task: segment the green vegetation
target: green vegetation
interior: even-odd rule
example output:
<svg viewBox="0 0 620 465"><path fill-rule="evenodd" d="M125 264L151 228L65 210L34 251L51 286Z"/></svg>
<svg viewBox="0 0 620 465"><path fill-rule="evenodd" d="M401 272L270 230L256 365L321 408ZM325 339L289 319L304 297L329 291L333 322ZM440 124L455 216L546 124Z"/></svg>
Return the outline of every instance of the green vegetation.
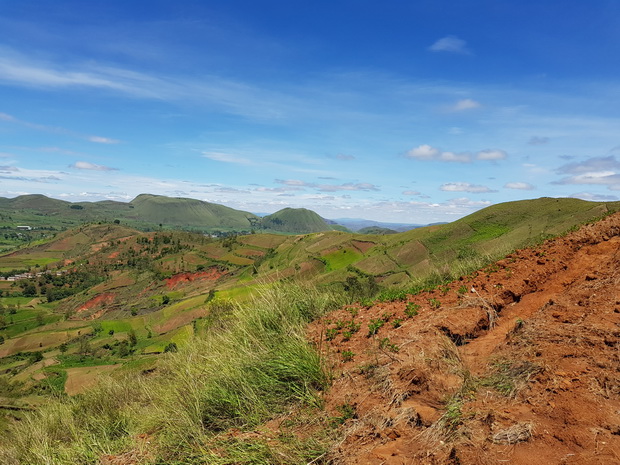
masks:
<svg viewBox="0 0 620 465"><path fill-rule="evenodd" d="M119 452L128 449L135 434L147 432L153 434L152 452L160 463L197 463L217 457L216 463L235 463L238 444L225 445L217 433L232 427L250 429L266 419L290 408L291 402L311 406L316 404L315 391L326 388L327 378L318 355L305 340L305 324L328 310L345 303L336 295L296 286L272 286L261 290L261 295L245 306L235 306L224 330L212 331L204 338L198 338L177 353L171 353L162 361L160 369L149 377L131 375L127 378L105 380L82 396L52 399L47 404L11 428L8 439L0 450L1 463L58 464L95 463L102 453ZM315 437L304 446L297 444L292 459L299 454L310 461L320 449ZM264 445L260 448L267 454L273 447L288 450L285 443Z"/></svg>
<svg viewBox="0 0 620 465"><path fill-rule="evenodd" d="M380 328L384 326L385 322L383 319L371 319L371 320L368 325L368 330L367 337L372 337L370 336L376 335Z"/></svg>
<svg viewBox="0 0 620 465"><path fill-rule="evenodd" d="M417 315L419 311L420 307L420 305L412 302L408 302L406 306L405 311L406 316L410 317L410 318Z"/></svg>
<svg viewBox="0 0 620 465"><path fill-rule="evenodd" d="M291 233L310 233L333 230L334 228L326 223L319 215L312 211L302 208L295 209L293 208L285 208L275 213L262 218L261 225L263 229Z"/></svg>

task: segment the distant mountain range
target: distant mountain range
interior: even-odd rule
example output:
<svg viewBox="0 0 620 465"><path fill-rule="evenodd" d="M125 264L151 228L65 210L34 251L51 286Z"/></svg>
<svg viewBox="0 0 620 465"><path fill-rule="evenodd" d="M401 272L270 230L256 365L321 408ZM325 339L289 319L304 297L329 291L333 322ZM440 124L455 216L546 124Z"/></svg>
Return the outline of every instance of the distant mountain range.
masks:
<svg viewBox="0 0 620 465"><path fill-rule="evenodd" d="M261 218L252 213L235 209L221 205L190 198L177 198L148 194L141 194L129 202L108 201L88 202L70 202L50 198L43 195L26 195L13 198L0 198L0 227L7 227L25 225L35 228L54 229L64 229L87 222L118 222L144 230L167 229L183 229L208 233L219 232L247 232L254 231L298 234L345 229L340 226L328 223L312 210L287 208Z"/></svg>
<svg viewBox="0 0 620 465"><path fill-rule="evenodd" d="M356 218L325 219L311 210L303 208L285 208L272 214L256 214L196 199L171 197L149 194L141 194L129 202L110 201L84 202L69 202L37 194L20 196L13 198L0 198L0 227L14 227L18 225L27 225L35 228L54 229L65 229L87 222L112 222L116 220L130 226L143 230L170 229L183 229L208 233L247 232L253 231L301 234L334 230L359 232L363 234L388 234L405 231L428 225L400 223L388 223Z"/></svg>
<svg viewBox="0 0 620 465"><path fill-rule="evenodd" d="M399 223L381 222L358 218L339 218L337 219L331 219L326 221L344 226L350 230L353 231L364 233L363 229L370 228L376 228L395 231L396 232L402 232L421 227L444 223L422 224Z"/></svg>

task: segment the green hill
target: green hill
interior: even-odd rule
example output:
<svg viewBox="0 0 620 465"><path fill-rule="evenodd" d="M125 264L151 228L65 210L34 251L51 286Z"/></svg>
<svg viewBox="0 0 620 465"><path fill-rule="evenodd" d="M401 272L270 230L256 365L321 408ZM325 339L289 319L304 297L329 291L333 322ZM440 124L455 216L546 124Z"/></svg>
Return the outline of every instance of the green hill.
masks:
<svg viewBox="0 0 620 465"><path fill-rule="evenodd" d="M251 229L252 225L251 220L259 221L257 217L251 213L216 204L189 198L176 198L147 194L141 194L129 203L133 208L125 217L139 221L183 228L187 227L209 229L213 228L236 229Z"/></svg>
<svg viewBox="0 0 620 465"><path fill-rule="evenodd" d="M276 231L289 233L304 234L317 232L334 230L335 228L327 223L317 214L310 210L302 208L286 208L263 218L261 224L264 229L272 230Z"/></svg>
<svg viewBox="0 0 620 465"><path fill-rule="evenodd" d="M398 232L392 229L382 227L378 226L368 226L370 227L365 227L357 231L358 234L370 234L381 235L394 234L398 233Z"/></svg>

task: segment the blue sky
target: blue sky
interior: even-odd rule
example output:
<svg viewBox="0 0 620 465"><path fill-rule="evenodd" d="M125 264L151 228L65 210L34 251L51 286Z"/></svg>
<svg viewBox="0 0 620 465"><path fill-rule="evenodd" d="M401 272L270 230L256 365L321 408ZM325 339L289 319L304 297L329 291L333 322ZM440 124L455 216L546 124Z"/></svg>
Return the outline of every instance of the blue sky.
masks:
<svg viewBox="0 0 620 465"><path fill-rule="evenodd" d="M307 207L328 218L352 217L394 222L423 223L453 220L494 203L546 196L606 200L620 200L620 2L613 0L581 1L362 1L132 1L0 0L0 179L0 197L37 193L72 201L130 200L140 193L196 198L254 212L272 212L285 207Z"/></svg>

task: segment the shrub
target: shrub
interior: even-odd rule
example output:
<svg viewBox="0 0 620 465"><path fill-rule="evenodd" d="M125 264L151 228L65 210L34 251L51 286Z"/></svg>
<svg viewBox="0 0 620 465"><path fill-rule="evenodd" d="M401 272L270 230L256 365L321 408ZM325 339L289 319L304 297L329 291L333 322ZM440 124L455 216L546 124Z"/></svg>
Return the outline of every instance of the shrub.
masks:
<svg viewBox="0 0 620 465"><path fill-rule="evenodd" d="M419 311L420 307L420 305L412 302L408 302L406 306L405 311L405 315L409 317L412 317L417 315Z"/></svg>
<svg viewBox="0 0 620 465"><path fill-rule="evenodd" d="M377 334L378 330L385 324L385 321L381 319L373 319L369 322L368 327L368 332L367 336L369 337L374 335Z"/></svg>

